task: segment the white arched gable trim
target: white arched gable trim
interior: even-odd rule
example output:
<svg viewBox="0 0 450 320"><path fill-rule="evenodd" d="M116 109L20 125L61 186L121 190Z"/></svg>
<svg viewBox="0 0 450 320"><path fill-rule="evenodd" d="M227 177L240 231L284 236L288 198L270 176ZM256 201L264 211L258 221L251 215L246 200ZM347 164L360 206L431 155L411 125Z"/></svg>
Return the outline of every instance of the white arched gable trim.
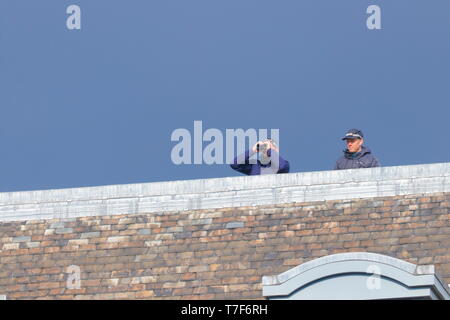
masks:
<svg viewBox="0 0 450 320"><path fill-rule="evenodd" d="M427 299L450 299L450 293L448 287L436 274L433 265L420 266L395 258L379 254L364 252L351 252L331 255L312 260L291 269L279 275L263 277L263 295L269 299L412 299L416 298Z"/></svg>

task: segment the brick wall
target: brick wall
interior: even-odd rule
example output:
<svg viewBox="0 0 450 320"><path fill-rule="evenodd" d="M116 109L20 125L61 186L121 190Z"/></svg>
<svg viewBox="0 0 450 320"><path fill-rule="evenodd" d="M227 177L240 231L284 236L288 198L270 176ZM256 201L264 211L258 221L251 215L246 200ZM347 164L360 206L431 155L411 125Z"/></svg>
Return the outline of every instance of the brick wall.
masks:
<svg viewBox="0 0 450 320"><path fill-rule="evenodd" d="M152 212L135 214L108 214L77 217L0 222L0 295L6 295L8 299L211 299L263 299L261 276L278 274L306 261L334 253L357 251L364 251L384 254L417 264L433 264L445 282L450 283L450 192L426 193L339 200L282 203L267 205ZM80 267L80 287L71 289L68 285L74 274L70 266Z"/></svg>

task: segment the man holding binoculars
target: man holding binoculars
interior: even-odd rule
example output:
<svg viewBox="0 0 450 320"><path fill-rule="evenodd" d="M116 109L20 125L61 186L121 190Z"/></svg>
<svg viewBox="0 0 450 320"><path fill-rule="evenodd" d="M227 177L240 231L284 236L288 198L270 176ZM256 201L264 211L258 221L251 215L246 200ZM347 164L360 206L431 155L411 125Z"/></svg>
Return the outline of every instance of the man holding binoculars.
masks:
<svg viewBox="0 0 450 320"><path fill-rule="evenodd" d="M289 173L289 162L283 159L279 154L279 149L273 140L267 138L266 140L257 142L252 148L241 155L236 157L231 165L231 168L247 175L259 175L283 173ZM250 157L256 153L258 153L260 159L257 159L256 163L250 163Z"/></svg>

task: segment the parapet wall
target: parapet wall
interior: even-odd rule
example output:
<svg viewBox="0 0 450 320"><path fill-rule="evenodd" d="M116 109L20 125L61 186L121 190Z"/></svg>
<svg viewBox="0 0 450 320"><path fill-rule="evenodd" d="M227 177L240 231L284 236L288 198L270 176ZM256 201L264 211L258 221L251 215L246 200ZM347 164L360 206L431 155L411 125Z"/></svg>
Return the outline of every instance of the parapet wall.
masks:
<svg viewBox="0 0 450 320"><path fill-rule="evenodd" d="M181 299L262 299L262 277L281 273L297 265L312 259L335 253L357 251L380 253L417 264L433 264L445 282L450 283L450 163L337 171L297 173L277 175L212 179L7 193L0 193L0 294L9 299L35 298L96 299L146 298Z"/></svg>

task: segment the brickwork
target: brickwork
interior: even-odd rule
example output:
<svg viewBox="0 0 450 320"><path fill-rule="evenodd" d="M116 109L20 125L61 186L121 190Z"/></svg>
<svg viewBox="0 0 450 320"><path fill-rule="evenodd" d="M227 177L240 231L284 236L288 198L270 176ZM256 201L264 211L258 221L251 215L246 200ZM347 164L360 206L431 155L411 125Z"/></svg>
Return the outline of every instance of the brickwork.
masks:
<svg viewBox="0 0 450 320"><path fill-rule="evenodd" d="M165 211L134 215L124 214L91 216L68 219L48 219L0 222L0 295L6 295L8 299L262 299L262 276L278 274L309 260L335 253L355 251L364 251L384 254L417 264L435 264L437 273L450 284L450 193L435 193L372 198L324 201L169 212ZM71 289L68 284L71 275L70 266L78 266L80 270L80 287Z"/></svg>

